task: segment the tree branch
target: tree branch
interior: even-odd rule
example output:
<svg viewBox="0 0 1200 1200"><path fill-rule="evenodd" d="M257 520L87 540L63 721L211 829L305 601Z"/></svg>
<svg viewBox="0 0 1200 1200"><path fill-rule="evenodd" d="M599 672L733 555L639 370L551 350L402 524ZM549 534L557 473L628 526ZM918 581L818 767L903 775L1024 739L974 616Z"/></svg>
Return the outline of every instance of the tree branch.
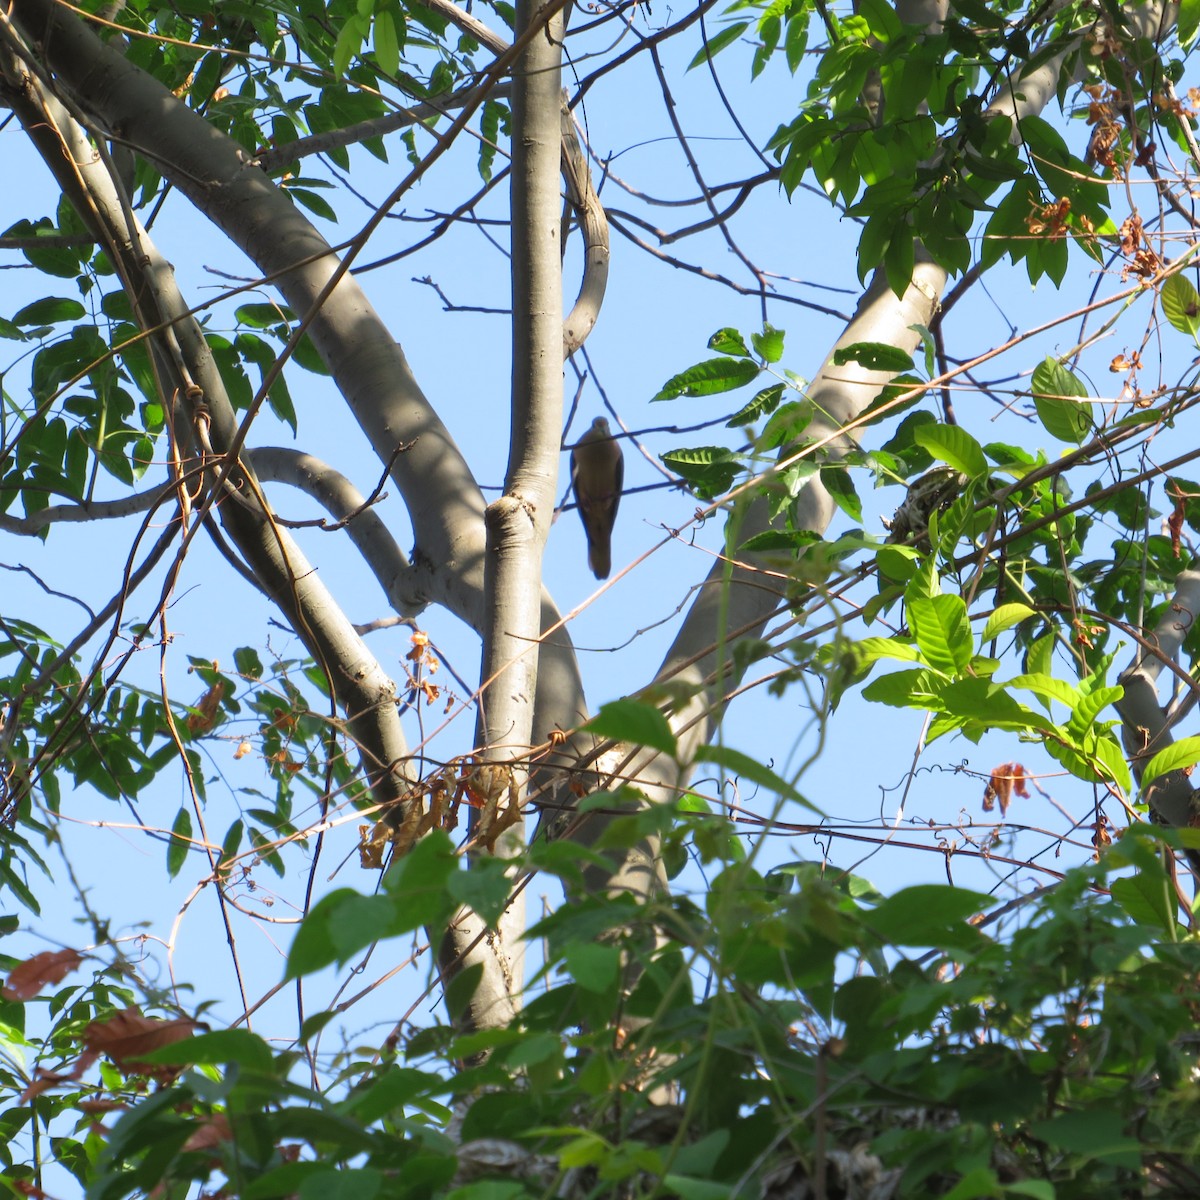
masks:
<svg viewBox="0 0 1200 1200"><path fill-rule="evenodd" d="M542 558L553 515L562 425L562 272L559 246L561 109L560 60L564 23L560 12L545 20L539 0L517 0L517 38L528 29L545 25L529 42L514 67L511 189L513 334L510 447L504 494L486 509L485 623L476 740L490 792L503 789L510 807L526 796L534 716L533 702L538 673ZM480 963L484 972L462 1018L469 1029L506 1025L515 1013L523 985L525 908L523 888L514 896L499 923L497 940L486 937L487 927L477 914L464 909L453 921L440 949L444 969ZM504 857L515 857L525 842L519 813L508 812L509 829L503 830L490 806L472 830ZM494 807L502 802L498 795L489 795ZM502 834L500 843L486 821Z"/></svg>
<svg viewBox="0 0 1200 1200"><path fill-rule="evenodd" d="M299 313L312 313L339 267L330 247L295 205L249 162L241 148L50 0L16 0L10 10L55 73L57 81L98 119L104 130L133 144L277 284L290 306ZM348 405L382 463L391 461L399 442L413 442L411 451L394 459L392 474L407 505L416 541L412 569L421 598L439 601L475 628L483 627L483 499L474 477L450 435L417 384L402 351L354 279L342 273L314 316L308 330ZM583 706L581 682L569 638L561 629L541 650L550 667L539 674L538 724L547 730L572 721ZM542 598L544 629L558 623L558 613L547 593Z"/></svg>
<svg viewBox="0 0 1200 1200"><path fill-rule="evenodd" d="M383 520L348 479L329 465L311 454L283 447L268 447L253 449L250 460L260 479L294 486L313 498L339 522L344 522L350 538L375 576L394 611L405 618L417 616L426 606L414 587L411 565Z"/></svg>
<svg viewBox="0 0 1200 1200"><path fill-rule="evenodd" d="M237 434L237 420L204 336L177 289L173 273L119 193L114 179L78 124L35 77L33 56L6 18L0 22L7 60L4 64L12 108L83 221L96 232L113 261L142 329L154 329L151 347L167 412L187 414L175 427L180 437L189 425L219 453ZM346 714L347 727L364 762L370 784L379 803L396 800L405 790L407 748L394 704L395 688L285 531L273 522L252 474L242 463L229 473L219 512L232 541L329 677L331 690ZM184 534L178 553L183 556L199 524ZM181 496L181 511L187 512L187 501Z"/></svg>

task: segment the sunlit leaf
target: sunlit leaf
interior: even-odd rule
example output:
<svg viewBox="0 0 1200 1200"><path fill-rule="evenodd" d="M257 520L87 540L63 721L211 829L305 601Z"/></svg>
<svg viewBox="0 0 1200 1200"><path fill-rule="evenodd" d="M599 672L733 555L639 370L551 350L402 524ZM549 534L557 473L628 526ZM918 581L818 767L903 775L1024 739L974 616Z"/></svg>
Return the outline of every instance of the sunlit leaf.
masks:
<svg viewBox="0 0 1200 1200"><path fill-rule="evenodd" d="M674 756L677 749L675 737L662 711L655 705L625 698L602 705L599 713L583 726L583 730L603 737L650 747Z"/></svg>
<svg viewBox="0 0 1200 1200"><path fill-rule="evenodd" d="M1043 426L1050 435L1063 442L1082 443L1089 434L1092 424L1089 406L1075 401L1074 396L1084 400L1089 396L1086 387L1078 377L1054 358L1048 357L1033 371L1032 388L1036 410Z"/></svg>
<svg viewBox="0 0 1200 1200"><path fill-rule="evenodd" d="M1021 602L1010 602L999 606L989 616L980 637L980 644L985 644L1007 630L1034 615L1036 610Z"/></svg>
<svg viewBox="0 0 1200 1200"><path fill-rule="evenodd" d="M975 650L965 603L960 596L941 595L929 597L914 597L908 601L909 623L924 660L936 670L948 675L956 675L962 672L970 661Z"/></svg>
<svg viewBox="0 0 1200 1200"><path fill-rule="evenodd" d="M984 478L987 473L987 463L982 449L977 441L960 426L941 423L932 424L924 423L914 427L912 433L913 441L924 448L935 458L948 464L973 479Z"/></svg>
<svg viewBox="0 0 1200 1200"><path fill-rule="evenodd" d="M1200 295L1190 279L1180 272L1175 272L1164 281L1161 291L1162 312L1175 329L1194 337L1200 329ZM1197 0L1195 8L1200 12L1200 0Z"/></svg>
<svg viewBox="0 0 1200 1200"><path fill-rule="evenodd" d="M663 401L685 396L697 397L717 394L733 390L753 381L759 375L760 367L752 360L740 358L723 357L704 361L674 376L663 385L651 401Z"/></svg>
<svg viewBox="0 0 1200 1200"><path fill-rule="evenodd" d="M1141 779L1143 789L1159 777L1175 770L1186 770L1200 763L1200 737L1192 736L1182 738L1155 754L1144 767Z"/></svg>

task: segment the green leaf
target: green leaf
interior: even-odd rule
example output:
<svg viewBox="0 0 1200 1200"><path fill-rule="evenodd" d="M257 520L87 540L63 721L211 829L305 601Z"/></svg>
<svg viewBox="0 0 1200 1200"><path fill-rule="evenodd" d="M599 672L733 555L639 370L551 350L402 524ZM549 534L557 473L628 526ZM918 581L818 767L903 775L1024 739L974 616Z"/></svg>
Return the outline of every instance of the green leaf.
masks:
<svg viewBox="0 0 1200 1200"><path fill-rule="evenodd" d="M1081 741L1092 726L1097 716L1108 706L1117 702L1124 694L1123 688L1118 686L1097 688L1094 692L1083 695L1077 703L1067 724L1066 732L1077 741Z"/></svg>
<svg viewBox="0 0 1200 1200"><path fill-rule="evenodd" d="M442 912L452 907L447 900L448 877L461 867L448 834L440 830L434 830L423 838L403 857L393 862L384 878L384 887L398 903L397 923L388 936L408 932L421 926L434 923Z"/></svg>
<svg viewBox="0 0 1200 1200"><path fill-rule="evenodd" d="M234 651L234 662L238 673L247 678L257 680L261 678L263 673L263 666L257 651L252 647L240 647Z"/></svg>
<svg viewBox="0 0 1200 1200"><path fill-rule="evenodd" d="M1200 28L1200 0L1181 0L1178 11L1176 32L1180 48L1184 50L1188 49L1194 41Z"/></svg>
<svg viewBox="0 0 1200 1200"><path fill-rule="evenodd" d="M308 1176L301 1185L298 1192L299 1200L373 1200L379 1194L383 1181L383 1175L378 1171L369 1167L360 1168L342 1167L336 1170L329 1170Z"/></svg>
<svg viewBox="0 0 1200 1200"><path fill-rule="evenodd" d="M1111 780L1128 795L1133 792L1133 781L1123 750L1111 734L1098 736L1092 750L1093 756L1103 769L1103 776Z"/></svg>
<svg viewBox="0 0 1200 1200"><path fill-rule="evenodd" d="M861 667L865 667L883 659L890 659L909 662L918 662L918 651L909 639L897 636L888 638L876 637L865 638L853 644L853 651L857 664Z"/></svg>
<svg viewBox="0 0 1200 1200"><path fill-rule="evenodd" d="M951 0L951 7L974 23L986 28L1001 29L1005 23L1003 14L997 12L983 0Z"/></svg>
<svg viewBox="0 0 1200 1200"><path fill-rule="evenodd" d="M386 896L365 897L350 889L338 889L321 899L304 918L297 932L288 955L285 979L299 978L334 963L342 964L358 950L383 938L386 934L393 907Z"/></svg>
<svg viewBox="0 0 1200 1200"><path fill-rule="evenodd" d="M797 552L806 547L823 541L820 536L809 530L800 530L788 531L770 529L754 535L741 544L740 550L757 553L782 551L787 552Z"/></svg>
<svg viewBox="0 0 1200 1200"><path fill-rule="evenodd" d="M989 1168L980 1166L967 1171L949 1192L945 1193L941 1200L979 1200L979 1198L991 1198L997 1196L1002 1189L1000 1182L994 1171Z"/></svg>
<svg viewBox="0 0 1200 1200"><path fill-rule="evenodd" d="M856 14L865 18L872 36L882 42L888 42L900 36L902 28L893 5L886 0L863 0L853 9Z"/></svg>
<svg viewBox="0 0 1200 1200"><path fill-rule="evenodd" d="M224 55L214 51L207 54L201 59L199 67L195 69L188 91L189 95L197 105L206 104L211 98L218 85L223 67Z"/></svg>
<svg viewBox="0 0 1200 1200"><path fill-rule="evenodd" d="M400 64L399 39L393 14L384 7L375 12L373 31L373 45L376 57L380 67L386 74L394 76L398 73Z"/></svg>
<svg viewBox="0 0 1200 1200"><path fill-rule="evenodd" d="M884 268L889 285L896 296L901 299L912 281L915 261L914 239L911 229L902 223L894 232L884 256ZM969 264L963 262L963 269Z"/></svg>
<svg viewBox="0 0 1200 1200"><path fill-rule="evenodd" d="M285 305L266 303L248 303L238 307L235 311L235 316L239 324L260 329L267 329L288 324L295 319L292 310Z"/></svg>
<svg viewBox="0 0 1200 1200"><path fill-rule="evenodd" d="M677 472L700 496L711 497L729 489L737 475L743 470L741 460L733 451L721 446L702 446L674 449L663 453L659 458L668 468Z"/></svg>
<svg viewBox="0 0 1200 1200"><path fill-rule="evenodd" d="M691 70L707 61L736 40L750 27L750 21L740 21L725 27L707 41L696 54L690 62L687 69Z"/></svg>
<svg viewBox="0 0 1200 1200"><path fill-rule="evenodd" d="M1075 402L1071 397L1088 398L1087 388L1078 377L1054 358L1048 356L1033 372L1032 389L1036 411L1043 426L1050 435L1061 441L1080 444L1087 438L1092 424L1089 407Z"/></svg>
<svg viewBox="0 0 1200 1200"><path fill-rule="evenodd" d="M181 806L172 827L172 835L167 848L167 868L169 877L173 878L178 875L192 846L192 825L190 813L186 806Z"/></svg>
<svg viewBox="0 0 1200 1200"><path fill-rule="evenodd" d="M1081 695L1078 689L1066 681L1042 672L1033 672L1019 675L1003 684L1007 688L1023 688L1049 700L1058 700L1072 709L1078 702ZM1041 649L1043 639L1034 645ZM1052 637L1050 643L1052 647Z"/></svg>
<svg viewBox="0 0 1200 1200"><path fill-rule="evenodd" d="M779 383L760 391L741 409L728 420L727 427L736 428L749 424L761 416L767 416L775 410L783 395L785 384Z"/></svg>
<svg viewBox="0 0 1200 1200"><path fill-rule="evenodd" d="M337 36L332 60L334 73L339 77L345 75L351 60L359 53L367 33L366 20L356 15L345 20Z"/></svg>
<svg viewBox="0 0 1200 1200"><path fill-rule="evenodd" d="M328 201L311 189L293 186L287 186L284 191L301 206L318 216L331 222L337 222L336 213Z"/></svg>
<svg viewBox="0 0 1200 1200"><path fill-rule="evenodd" d="M951 715L991 729L1006 729L1024 732L1036 731L1044 733L1057 730L1054 722L1020 703L1004 690L1004 685L996 685L988 678L968 676L949 683L941 690L940 699L943 710Z"/></svg>
<svg viewBox="0 0 1200 1200"><path fill-rule="evenodd" d="M240 819L234 821L227 830L222 846L221 861L227 861L233 858L239 850L244 832L244 823Z"/></svg>
<svg viewBox="0 0 1200 1200"><path fill-rule="evenodd" d="M297 419L294 406L284 377L280 375L273 383L268 394L268 403L271 410L277 417L288 425L294 436L297 431Z"/></svg>
<svg viewBox="0 0 1200 1200"><path fill-rule="evenodd" d="M1200 737L1192 736L1183 738L1155 754L1146 765L1142 774L1141 785L1143 790L1158 777L1175 770L1187 769L1200 762Z"/></svg>
<svg viewBox="0 0 1200 1200"><path fill-rule="evenodd" d="M877 568L885 578L904 584L914 576L918 568L918 553L912 546L886 545L880 547L876 553Z"/></svg>
<svg viewBox="0 0 1200 1200"><path fill-rule="evenodd" d="M968 918L995 905L995 897L945 885L919 885L900 890L864 916L865 923L886 941L898 946L928 946L940 948L978 948L984 940L981 932L966 923Z"/></svg>
<svg viewBox="0 0 1200 1200"><path fill-rule="evenodd" d="M1168 277L1162 286L1161 293L1162 309L1170 324L1179 331L1194 337L1200 329L1200 295L1188 277L1179 272ZM1196 1L1200 7L1200 0Z"/></svg>
<svg viewBox="0 0 1200 1200"><path fill-rule="evenodd" d="M664 714L654 705L630 699L623 699L602 705L599 713L583 726L583 730L609 738L655 749L674 756L678 753L676 739Z"/></svg>
<svg viewBox="0 0 1200 1200"><path fill-rule="evenodd" d="M479 172L482 179L486 182L492 179L494 162L498 147L502 122L507 130L508 109L497 101L489 99L483 106L480 119Z"/></svg>
<svg viewBox="0 0 1200 1200"><path fill-rule="evenodd" d="M1056 1200L1056 1192L1053 1184L1043 1180L1024 1180L1013 1183L1006 1184L1004 1190L1006 1194L1031 1197L1035 1200Z"/></svg>
<svg viewBox="0 0 1200 1200"><path fill-rule="evenodd" d="M741 358L721 357L701 362L674 376L663 385L651 401L663 401L685 396L707 396L734 390L754 380L760 372L760 367L752 360Z"/></svg>
<svg viewBox="0 0 1200 1200"><path fill-rule="evenodd" d="M756 352L766 363L778 363L782 357L784 346L784 333L767 324L761 334L751 334L751 340Z"/></svg>
<svg viewBox="0 0 1200 1200"><path fill-rule="evenodd" d="M750 352L739 331L731 327L724 327L713 334L709 339L707 344L708 348L720 354L740 357L751 358Z"/></svg>
<svg viewBox="0 0 1200 1200"><path fill-rule="evenodd" d="M1005 631L1031 616L1035 615L1037 611L1022 603L1014 602L1001 605L995 609L989 617L980 636L980 644L984 645Z"/></svg>
<svg viewBox="0 0 1200 1200"><path fill-rule="evenodd" d="M447 879L448 892L460 903L475 911L491 928L495 928L510 900L512 882L507 873L507 865L502 859L491 857L481 857L472 863L469 870L452 872Z"/></svg>
<svg viewBox="0 0 1200 1200"><path fill-rule="evenodd" d="M821 811L790 784L755 758L728 747L705 745L696 750L693 762L713 764L749 780L770 791L802 805L816 813Z"/></svg>
<svg viewBox="0 0 1200 1200"><path fill-rule="evenodd" d="M885 371L895 374L912 370L915 366L912 356L903 350L885 343L861 342L836 349L833 354L833 365L843 365L849 362L855 362L867 369Z"/></svg>
<svg viewBox="0 0 1200 1200"><path fill-rule="evenodd" d="M1100 1110L1070 1112L1045 1120L1032 1122L1030 1127L1033 1135L1055 1147L1079 1154L1090 1159L1102 1159L1136 1172L1141 1166L1141 1145L1137 1140L1125 1135L1123 1120L1117 1112Z"/></svg>
<svg viewBox="0 0 1200 1200"><path fill-rule="evenodd" d="M724 1200L733 1194L733 1185L712 1180L695 1178L668 1172L662 1180L663 1187L669 1192L677 1195L683 1200Z"/></svg>
<svg viewBox="0 0 1200 1200"><path fill-rule="evenodd" d="M572 977L579 986L587 991L598 994L606 993L617 980L621 964L621 951L617 946L606 943L571 941L564 948L566 965Z"/></svg>
<svg viewBox="0 0 1200 1200"><path fill-rule="evenodd" d="M846 469L835 467L823 467L820 471L821 482L837 505L855 521L861 523L863 519L862 506L849 473Z"/></svg>
<svg viewBox="0 0 1200 1200"><path fill-rule="evenodd" d="M304 918L289 950L285 979L298 978L334 963L341 965L373 942L407 933L425 924L434 924L448 916L454 905L448 889L448 878L459 864L448 835L437 829L418 842L407 855L395 862L385 875L384 893L366 897L348 888L338 889L321 899Z"/></svg>
<svg viewBox="0 0 1200 1200"><path fill-rule="evenodd" d="M935 458L946 463L973 479L985 478L988 470L986 459L979 443L960 426L937 423L933 424L917 424L912 431L912 438L915 443L928 451Z"/></svg>
<svg viewBox="0 0 1200 1200"><path fill-rule="evenodd" d="M142 435L133 441L130 448L130 458L131 466L135 479L140 479L154 462L154 441L149 437Z"/></svg>
<svg viewBox="0 0 1200 1200"><path fill-rule="evenodd" d="M1132 875L1112 880L1109 885L1112 897L1126 914L1138 925L1165 933L1172 941L1176 938L1175 908L1177 902L1172 888L1164 873L1156 875L1152 872L1139 871Z"/></svg>
<svg viewBox="0 0 1200 1200"><path fill-rule="evenodd" d="M444 1092L447 1088L445 1080L417 1069L392 1065L376 1080L364 1089L352 1091L341 1106L342 1110L353 1112L358 1119L367 1122L376 1120L428 1094Z"/></svg>
<svg viewBox="0 0 1200 1200"><path fill-rule="evenodd" d="M274 1055L269 1045L258 1036L246 1030L238 1029L226 1029L201 1034L159 1048L138 1058L142 1061L158 1064L223 1064L234 1063L261 1072L272 1072L275 1062Z"/></svg>
<svg viewBox="0 0 1200 1200"><path fill-rule="evenodd" d="M974 647L966 605L959 595L940 595L929 597L914 597L907 602L908 621L924 660L934 669L944 674L956 676L962 673L972 658Z"/></svg>
<svg viewBox="0 0 1200 1200"><path fill-rule="evenodd" d="M18 311L12 318L14 324L20 326L39 326L52 325L58 322L80 319L86 315L86 310L80 302L73 299L58 297L45 297L29 304Z"/></svg>

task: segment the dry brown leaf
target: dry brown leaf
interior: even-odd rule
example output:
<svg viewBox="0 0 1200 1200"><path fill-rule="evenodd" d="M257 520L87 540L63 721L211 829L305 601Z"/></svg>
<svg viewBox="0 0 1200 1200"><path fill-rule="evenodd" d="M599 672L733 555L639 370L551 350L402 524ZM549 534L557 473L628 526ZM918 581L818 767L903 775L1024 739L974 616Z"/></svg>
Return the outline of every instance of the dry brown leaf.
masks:
<svg viewBox="0 0 1200 1200"><path fill-rule="evenodd" d="M20 1179L12 1182L17 1195L29 1197L33 1200L54 1200L51 1196L29 1179Z"/></svg>
<svg viewBox="0 0 1200 1200"><path fill-rule="evenodd" d="M1002 817L1006 814L1013 795L1028 800L1027 774L1023 765L1014 762L1000 765L994 769L986 786L983 799L983 810L990 813L998 802Z"/></svg>
<svg viewBox="0 0 1200 1200"><path fill-rule="evenodd" d="M217 1114L204 1121L188 1138L182 1147L183 1151L194 1151L214 1149L223 1142L231 1140L232 1136L228 1119L222 1114Z"/></svg>
<svg viewBox="0 0 1200 1200"><path fill-rule="evenodd" d="M191 1036L200 1024L188 1018L178 1018L166 1021L145 1017L134 1006L123 1010L104 1020L91 1022L84 1030L83 1041L86 1050L93 1055L106 1054L117 1067L124 1071L148 1074L154 1073L137 1064L136 1060L163 1046L175 1043Z"/></svg>
<svg viewBox="0 0 1200 1200"><path fill-rule="evenodd" d="M75 950L65 949L40 953L20 964L10 972L6 986L0 989L0 995L7 1000L24 1001L35 997L45 985L58 983L71 971L80 965L82 958Z"/></svg>
<svg viewBox="0 0 1200 1200"><path fill-rule="evenodd" d="M375 826L359 825L359 840L360 866L364 869L382 869L384 865L384 854L391 841L391 831L385 822L379 822Z"/></svg>
<svg viewBox="0 0 1200 1200"><path fill-rule="evenodd" d="M205 733L213 726L217 712L225 691L225 684L223 680L218 679L206 692L195 705L197 711L189 715L186 722L188 730L193 733Z"/></svg>
<svg viewBox="0 0 1200 1200"><path fill-rule="evenodd" d="M129 1106L126 1102L115 1099L97 1098L78 1101L75 1106L86 1115L96 1117L115 1111L125 1112L129 1110Z"/></svg>
<svg viewBox="0 0 1200 1200"><path fill-rule="evenodd" d="M38 1068L35 1077L21 1094L18 1102L23 1105L53 1087L63 1083L74 1082L79 1076L74 1072L68 1074Z"/></svg>
<svg viewBox="0 0 1200 1200"><path fill-rule="evenodd" d="M1168 484L1167 493L1174 502L1174 507L1167 523L1171 538L1172 549L1174 557L1180 558L1182 533L1186 514L1185 496L1175 484Z"/></svg>

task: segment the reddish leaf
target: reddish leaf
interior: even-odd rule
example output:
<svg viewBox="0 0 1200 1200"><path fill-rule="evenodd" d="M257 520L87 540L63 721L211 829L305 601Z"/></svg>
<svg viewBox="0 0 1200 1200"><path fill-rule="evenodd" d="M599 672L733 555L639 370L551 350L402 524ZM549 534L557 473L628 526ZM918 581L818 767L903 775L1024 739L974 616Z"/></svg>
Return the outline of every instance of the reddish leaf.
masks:
<svg viewBox="0 0 1200 1200"><path fill-rule="evenodd" d="M72 1081L75 1077L73 1073L70 1075L38 1068L35 1077L21 1094L18 1102L23 1105L58 1084Z"/></svg>
<svg viewBox="0 0 1200 1200"><path fill-rule="evenodd" d="M206 692L195 705L196 711L189 715L186 722L188 730L195 734L204 734L214 725L218 709L225 693L225 682L219 679Z"/></svg>
<svg viewBox="0 0 1200 1200"><path fill-rule="evenodd" d="M0 990L0 995L7 1000L25 1001L37 995L45 985L58 983L82 962L82 957L73 949L44 952L36 955L15 967L8 977L7 985Z"/></svg>
<svg viewBox="0 0 1200 1200"><path fill-rule="evenodd" d="M136 1008L130 1007L102 1021L93 1021L84 1029L83 1042L86 1050L93 1055L106 1054L119 1069L146 1074L150 1072L138 1067L136 1060L161 1047L190 1037L199 1026L198 1022L185 1018L162 1021L143 1016Z"/></svg>
<svg viewBox="0 0 1200 1200"><path fill-rule="evenodd" d="M1027 774L1023 765L1014 762L1002 764L994 769L986 786L983 799L983 810L990 813L998 802L1002 817L1006 814L1013 794L1021 798L1029 798L1027 783Z"/></svg>
<svg viewBox="0 0 1200 1200"><path fill-rule="evenodd" d="M98 1117L114 1111L120 1112L129 1111L129 1105L123 1101L115 1099L97 1098L79 1100L75 1106L87 1116Z"/></svg>
<svg viewBox="0 0 1200 1200"><path fill-rule="evenodd" d="M1180 557L1182 532L1186 514L1184 494L1173 483L1168 485L1167 492L1174 502L1174 507L1167 523L1171 538L1172 551L1175 558Z"/></svg>
<svg viewBox="0 0 1200 1200"><path fill-rule="evenodd" d="M231 1140L232 1134L228 1120L224 1115L218 1114L204 1121L187 1140L181 1148L185 1151L213 1150L223 1142Z"/></svg>

